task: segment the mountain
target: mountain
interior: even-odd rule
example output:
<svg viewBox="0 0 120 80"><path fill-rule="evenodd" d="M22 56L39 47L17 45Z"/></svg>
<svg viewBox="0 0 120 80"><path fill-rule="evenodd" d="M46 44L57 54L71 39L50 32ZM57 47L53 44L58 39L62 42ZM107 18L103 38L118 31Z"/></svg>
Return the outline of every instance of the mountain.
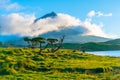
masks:
<svg viewBox="0 0 120 80"><path fill-rule="evenodd" d="M57 16L58 15L54 12L50 12L52 13L49 13L41 17L34 20L34 22L36 22L40 20L41 19L48 18L49 17L53 18Z"/></svg>
<svg viewBox="0 0 120 80"><path fill-rule="evenodd" d="M120 39L113 39L115 40L110 40L103 43L110 44L120 44Z"/></svg>
<svg viewBox="0 0 120 80"><path fill-rule="evenodd" d="M66 44L67 42L72 43L80 43L93 42L102 42L110 40L110 39L96 36L83 36L77 35L75 36L70 36L66 38Z"/></svg>
<svg viewBox="0 0 120 80"><path fill-rule="evenodd" d="M83 31L86 31L81 27L79 27L75 26L77 27L64 28L58 31L54 31L48 32L44 34L38 36L42 36L47 38L52 37L59 38L63 35L67 36L65 38L65 43L78 43L93 42L104 42L112 39L102 37L94 36L82 36L79 34L84 34ZM36 22L40 20L40 19L49 18L54 18L58 15L54 12L50 12L52 13L49 13L39 18L35 19L34 23L35 22Z"/></svg>
<svg viewBox="0 0 120 80"><path fill-rule="evenodd" d="M38 36L46 37L44 38L54 37L59 39L62 35L65 35L65 39L64 42L67 43L79 43L94 42L104 42L112 39L106 38L95 36L82 36L79 34L83 34L84 29L80 27L72 27L70 28L64 28L58 31L54 31L48 32L44 34ZM25 43L23 40L23 37L20 37L16 35L12 35L4 36L0 35L0 40L1 42L5 42L9 44L22 45L26 44ZM54 18L58 15L54 12L50 12L52 13L49 13L41 17L34 20L34 22L36 22L40 20L41 19L50 18Z"/></svg>

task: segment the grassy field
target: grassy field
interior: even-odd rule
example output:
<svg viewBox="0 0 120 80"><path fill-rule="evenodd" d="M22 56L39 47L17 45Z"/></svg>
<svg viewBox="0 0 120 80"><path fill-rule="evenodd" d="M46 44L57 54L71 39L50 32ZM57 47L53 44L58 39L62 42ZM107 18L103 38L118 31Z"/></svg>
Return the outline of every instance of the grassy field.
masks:
<svg viewBox="0 0 120 80"><path fill-rule="evenodd" d="M120 80L120 58L118 57L100 56L84 53L77 51L62 49L54 53L51 53L46 50L44 50L40 55L39 53L39 49L34 49L16 48L0 48L0 80Z"/></svg>

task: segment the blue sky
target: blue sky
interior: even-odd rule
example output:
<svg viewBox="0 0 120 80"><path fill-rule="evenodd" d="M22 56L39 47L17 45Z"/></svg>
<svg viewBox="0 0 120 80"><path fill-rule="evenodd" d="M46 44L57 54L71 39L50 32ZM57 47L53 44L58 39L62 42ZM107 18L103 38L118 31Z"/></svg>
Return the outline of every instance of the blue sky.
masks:
<svg viewBox="0 0 120 80"><path fill-rule="evenodd" d="M120 26L119 20L120 22L120 4L119 6L120 0L0 0L0 4L2 4L0 8L0 15L8 15L14 13L32 14L34 14L36 18L40 17L47 13L49 13L53 11L57 13L62 13L70 15L76 17L74 18L79 18L80 20L84 22L87 18L91 19L91 24L103 24L102 29L105 34L109 34L108 36L110 35L114 37L120 37L120 30L119 32ZM91 17L87 15L91 12L93 12L93 16ZM10 6L11 5L13 6Z"/></svg>

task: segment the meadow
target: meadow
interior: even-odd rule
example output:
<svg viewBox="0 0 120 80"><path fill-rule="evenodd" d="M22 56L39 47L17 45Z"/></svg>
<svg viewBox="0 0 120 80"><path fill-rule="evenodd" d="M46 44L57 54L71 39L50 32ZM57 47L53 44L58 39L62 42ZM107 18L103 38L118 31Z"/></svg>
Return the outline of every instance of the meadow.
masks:
<svg viewBox="0 0 120 80"><path fill-rule="evenodd" d="M95 55L81 52L81 51L74 50L68 49L61 49L57 51L54 53L48 52L47 49L42 51L42 53L39 53L39 49L38 48L34 49L28 48L0 48L0 80L120 80L120 57L116 57L102 56Z"/></svg>

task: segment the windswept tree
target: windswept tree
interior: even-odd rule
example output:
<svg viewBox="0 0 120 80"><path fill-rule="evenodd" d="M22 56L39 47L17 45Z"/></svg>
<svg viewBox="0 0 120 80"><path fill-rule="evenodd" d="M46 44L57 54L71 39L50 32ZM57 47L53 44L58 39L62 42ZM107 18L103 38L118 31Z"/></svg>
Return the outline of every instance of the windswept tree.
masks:
<svg viewBox="0 0 120 80"><path fill-rule="evenodd" d="M35 48L39 43L40 49L39 53L43 52L41 51L45 49L50 45L51 46L51 50L49 51L54 52L55 52L60 49L64 40L65 35L64 37L63 35L63 37L58 40L59 39L53 38L49 38L47 39L47 43L45 47L43 49L42 44L46 42L46 39L42 37L38 37L32 38L31 39L27 37L24 38L24 42L25 40L28 44L28 47Z"/></svg>
<svg viewBox="0 0 120 80"><path fill-rule="evenodd" d="M64 40L65 35L63 35L61 39L60 37L60 40L53 38L48 38L47 40L49 45L50 43L51 46L51 52L55 52L61 48L62 46L62 44ZM57 45L57 46L56 47L56 45Z"/></svg>
<svg viewBox="0 0 120 80"><path fill-rule="evenodd" d="M30 45L31 39L27 37L24 37L24 41L28 43L28 47L31 47L31 43Z"/></svg>
<svg viewBox="0 0 120 80"><path fill-rule="evenodd" d="M32 39L37 43L35 44L39 43L40 47L40 49L39 53L41 53L43 49L42 46L43 43L45 43L45 38L41 37L37 37Z"/></svg>
<svg viewBox="0 0 120 80"><path fill-rule="evenodd" d="M56 49L53 51L55 52L61 48L65 37L65 35L63 35L60 39L58 43L58 45Z"/></svg>
<svg viewBox="0 0 120 80"><path fill-rule="evenodd" d="M51 52L54 52L55 45L58 41L58 39L52 38L48 38L47 40L49 45L50 43L51 47Z"/></svg>

